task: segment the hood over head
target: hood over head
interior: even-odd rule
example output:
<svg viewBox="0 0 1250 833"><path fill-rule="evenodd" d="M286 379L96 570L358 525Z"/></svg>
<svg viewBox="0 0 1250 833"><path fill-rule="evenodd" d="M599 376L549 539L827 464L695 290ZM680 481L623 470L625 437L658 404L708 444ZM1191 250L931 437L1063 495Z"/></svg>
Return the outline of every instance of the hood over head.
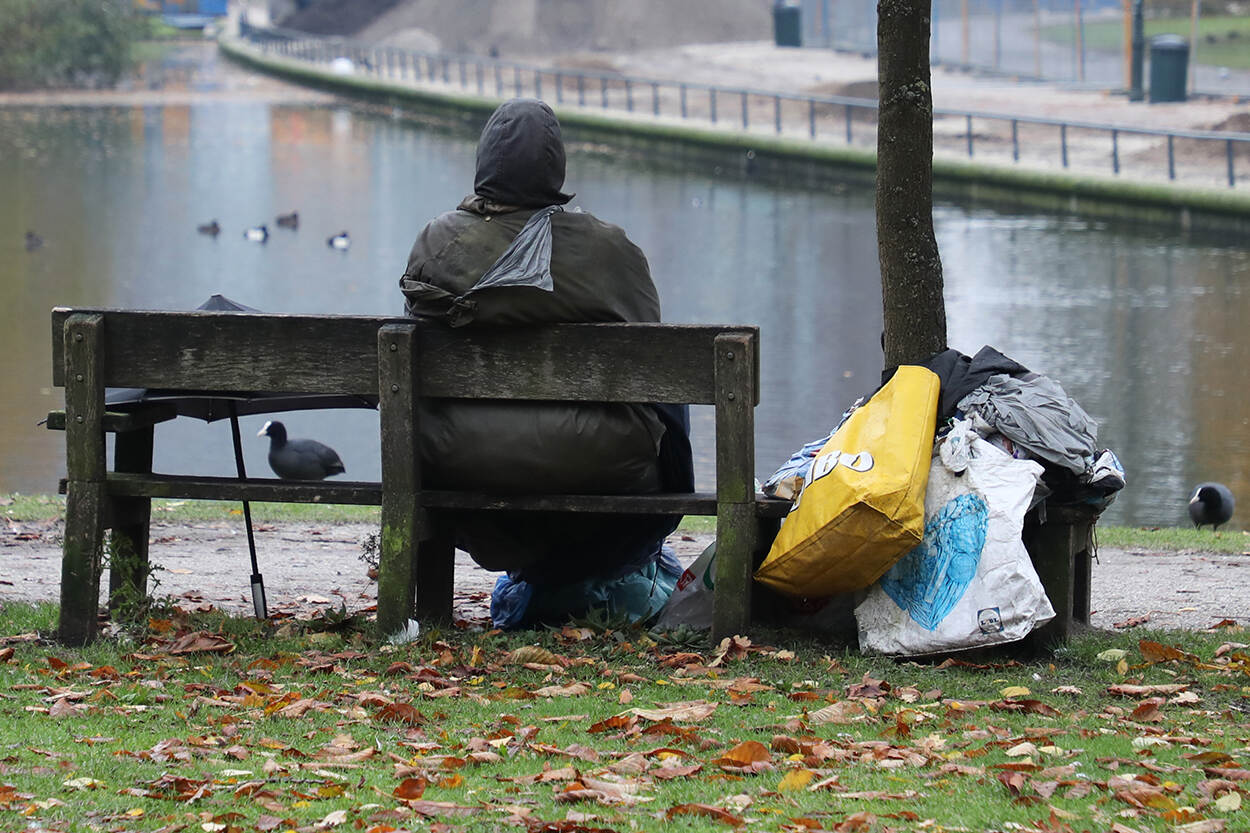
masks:
<svg viewBox="0 0 1250 833"><path fill-rule="evenodd" d="M501 104L490 117L482 131L477 148L474 194L497 204L531 208L567 203L573 196L561 192L565 176L566 157L558 120L548 105L536 99L512 99Z"/></svg>

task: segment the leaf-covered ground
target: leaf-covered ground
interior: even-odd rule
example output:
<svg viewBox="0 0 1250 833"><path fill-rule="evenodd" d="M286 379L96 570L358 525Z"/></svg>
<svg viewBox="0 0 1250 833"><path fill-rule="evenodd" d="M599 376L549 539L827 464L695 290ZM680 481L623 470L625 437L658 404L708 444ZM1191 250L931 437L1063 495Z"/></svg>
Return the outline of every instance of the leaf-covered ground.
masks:
<svg viewBox="0 0 1250 833"><path fill-rule="evenodd" d="M0 827L0 830L318 831L465 830L582 831L759 829L785 831L1247 831L1250 825L1250 654L1243 631L1230 623L1205 633L1092 633L1040 662L1012 661L1010 652L926 664L838 653L793 635L762 644L740 636L713 649L691 635L575 626L514 634L448 630L402 646L373 644L350 618L264 623L213 615L151 620L139 634L117 633L83 650L70 650L39 638L56 619L51 606L0 606Z"/></svg>

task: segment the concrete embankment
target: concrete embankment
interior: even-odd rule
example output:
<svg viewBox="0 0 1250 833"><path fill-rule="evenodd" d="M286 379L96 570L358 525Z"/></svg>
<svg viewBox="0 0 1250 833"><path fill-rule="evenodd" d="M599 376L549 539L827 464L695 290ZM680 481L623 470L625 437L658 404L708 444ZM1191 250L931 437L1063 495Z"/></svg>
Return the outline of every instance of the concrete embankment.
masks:
<svg viewBox="0 0 1250 833"><path fill-rule="evenodd" d="M994 157L992 153L964 161L945 153L934 153L934 194L940 198L1013 209L1032 208L1183 229L1195 228L1250 232L1250 187L1239 182L1239 188L1200 187L1135 177L1125 178L1066 170L1057 164L1019 163ZM790 136L736 129L724 119L716 124L653 115L641 108L632 112L552 102L571 140L604 145L616 153L645 155L649 160L702 170L735 171L754 177L826 187L871 185L874 176L875 154L873 147L810 140L798 129ZM481 124L501 98L437 81L417 82L355 71L335 72L331 66L269 54L241 39L223 39L219 44L225 54L256 69L297 82L439 121L471 127ZM1082 142L1103 141L1097 137L1071 138L1074 157ZM1223 163L1212 159L1208 167L1216 168Z"/></svg>

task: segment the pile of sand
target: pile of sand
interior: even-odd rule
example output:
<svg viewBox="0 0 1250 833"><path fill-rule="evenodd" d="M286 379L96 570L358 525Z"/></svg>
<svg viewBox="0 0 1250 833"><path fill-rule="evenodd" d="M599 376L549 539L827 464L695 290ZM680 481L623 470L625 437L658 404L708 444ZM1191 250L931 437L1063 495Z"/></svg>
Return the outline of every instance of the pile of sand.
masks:
<svg viewBox="0 0 1250 833"><path fill-rule="evenodd" d="M767 40L772 38L772 0L508 0L459 0L452 5L443 0L320 0L279 22L283 26L317 34L349 36L369 42L420 49L496 55L507 58L521 58L582 51L628 51L701 43Z"/></svg>

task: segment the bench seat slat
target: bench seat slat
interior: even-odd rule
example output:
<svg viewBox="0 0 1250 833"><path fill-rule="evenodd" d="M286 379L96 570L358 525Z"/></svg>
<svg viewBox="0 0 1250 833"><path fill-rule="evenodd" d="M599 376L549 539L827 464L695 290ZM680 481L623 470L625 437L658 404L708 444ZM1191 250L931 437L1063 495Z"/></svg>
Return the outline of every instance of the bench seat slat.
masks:
<svg viewBox="0 0 1250 833"><path fill-rule="evenodd" d="M108 476L108 493L118 497L150 497L182 499L369 505L381 505L381 483L361 481L290 481L267 478L247 478L121 473L111 472ZM499 495L459 491L425 490L421 494L421 504L429 509L547 511L660 514L664 513L709 516L718 512L714 493L631 495ZM782 518L790 509L790 501L759 498L756 502L756 515L765 518Z"/></svg>
<svg viewBox="0 0 1250 833"><path fill-rule="evenodd" d="M422 491L422 505L432 509L506 509L524 511L552 511L696 515L701 516L713 516L717 514L716 494L708 492L638 495L513 495L507 496L432 490ZM780 518L788 514L791 502L760 498L756 502L756 512L759 517Z"/></svg>
<svg viewBox="0 0 1250 833"><path fill-rule="evenodd" d="M246 478L123 473L110 471L107 478L108 492L115 497L146 497L203 500L219 500L367 505L381 505L381 484L376 482L350 481L287 481L270 478Z"/></svg>

